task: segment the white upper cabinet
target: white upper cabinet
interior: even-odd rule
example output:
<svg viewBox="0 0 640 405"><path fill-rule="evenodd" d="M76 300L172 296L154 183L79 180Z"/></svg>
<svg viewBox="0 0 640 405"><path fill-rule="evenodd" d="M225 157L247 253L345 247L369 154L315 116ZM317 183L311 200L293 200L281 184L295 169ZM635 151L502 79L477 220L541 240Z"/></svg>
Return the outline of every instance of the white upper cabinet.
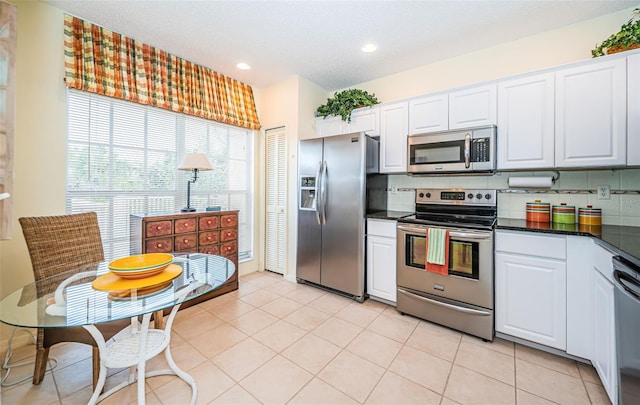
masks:
<svg viewBox="0 0 640 405"><path fill-rule="evenodd" d="M349 132L357 132L364 131L367 135L374 136L378 136L380 132L379 129L380 120L379 115L379 107L367 107L359 110L354 110L351 115L351 120Z"/></svg>
<svg viewBox="0 0 640 405"><path fill-rule="evenodd" d="M341 119L341 117L327 116L326 118L320 117L316 118L316 137L323 137L347 133L351 132L350 131L350 125L346 122Z"/></svg>
<svg viewBox="0 0 640 405"><path fill-rule="evenodd" d="M423 133L445 131L449 128L448 113L449 108L448 101L448 94L442 94L409 101L409 135Z"/></svg>
<svg viewBox="0 0 640 405"><path fill-rule="evenodd" d="M497 97L497 87L495 83L489 85L479 86L449 93L449 129L462 129L472 127L491 125L496 125Z"/></svg>
<svg viewBox="0 0 640 405"><path fill-rule="evenodd" d="M380 106L380 173L405 173L407 170L407 146L408 124L408 102L400 102Z"/></svg>
<svg viewBox="0 0 640 405"><path fill-rule="evenodd" d="M560 168L565 167L600 167L625 166L626 160L626 60L621 58L602 62L592 63L556 71L556 83L555 166Z"/></svg>
<svg viewBox="0 0 640 405"><path fill-rule="evenodd" d="M627 58L627 114L628 125L627 132L627 166L640 166L640 54L634 54Z"/></svg>
<svg viewBox="0 0 640 405"><path fill-rule="evenodd" d="M554 73L537 74L498 83L497 144L497 170L544 168L554 168Z"/></svg>

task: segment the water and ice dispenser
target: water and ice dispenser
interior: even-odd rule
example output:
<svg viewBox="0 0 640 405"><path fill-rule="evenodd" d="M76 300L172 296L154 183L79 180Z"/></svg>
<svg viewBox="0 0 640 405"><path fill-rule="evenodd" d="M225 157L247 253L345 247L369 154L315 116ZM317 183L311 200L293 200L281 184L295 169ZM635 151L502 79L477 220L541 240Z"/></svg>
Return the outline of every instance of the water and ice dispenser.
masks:
<svg viewBox="0 0 640 405"><path fill-rule="evenodd" d="M299 199L299 210L306 210L315 211L316 209L317 194L316 181L316 176L301 176L300 179L299 190L300 194Z"/></svg>

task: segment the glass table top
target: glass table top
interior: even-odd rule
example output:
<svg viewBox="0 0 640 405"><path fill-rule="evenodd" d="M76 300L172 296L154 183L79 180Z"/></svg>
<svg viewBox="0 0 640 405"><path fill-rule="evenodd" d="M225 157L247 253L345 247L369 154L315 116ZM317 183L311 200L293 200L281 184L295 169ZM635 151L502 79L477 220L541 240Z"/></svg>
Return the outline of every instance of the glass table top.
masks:
<svg viewBox="0 0 640 405"><path fill-rule="evenodd" d="M119 290L117 294L107 291L100 291L92 288L92 282L98 277L109 273L108 262L101 263L90 269L84 268L57 275L53 278L29 284L15 291L0 301L0 322L21 327L67 327L97 324L132 317L173 307L176 303L182 289L193 282L202 284L188 295L185 302L217 289L228 281L235 271L235 266L233 262L221 256L202 254L176 254L172 263L182 268L182 273L166 285L159 288L136 289L129 291ZM87 276L72 282L61 291L66 303L60 306L54 299L55 289L47 286L56 286L80 272Z"/></svg>

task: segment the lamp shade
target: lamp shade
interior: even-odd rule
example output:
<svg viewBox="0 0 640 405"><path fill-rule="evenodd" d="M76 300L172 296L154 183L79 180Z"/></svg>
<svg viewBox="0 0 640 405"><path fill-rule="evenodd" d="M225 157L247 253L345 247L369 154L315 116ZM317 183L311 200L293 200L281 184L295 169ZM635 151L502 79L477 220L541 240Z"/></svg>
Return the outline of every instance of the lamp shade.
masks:
<svg viewBox="0 0 640 405"><path fill-rule="evenodd" d="M196 169L200 171L207 171L213 169L204 153L197 153L189 153L185 155L181 163L178 168L178 170L190 171Z"/></svg>

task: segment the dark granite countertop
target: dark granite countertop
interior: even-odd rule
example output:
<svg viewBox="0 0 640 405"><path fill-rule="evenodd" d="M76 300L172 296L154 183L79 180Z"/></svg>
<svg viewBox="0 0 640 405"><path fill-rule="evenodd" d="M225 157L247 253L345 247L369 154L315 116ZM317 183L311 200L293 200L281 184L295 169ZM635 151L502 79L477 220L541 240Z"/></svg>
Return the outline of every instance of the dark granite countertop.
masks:
<svg viewBox="0 0 640 405"><path fill-rule="evenodd" d="M588 236L594 238L595 242L623 257L638 266L640 266L640 227L610 225L594 226L588 226L576 224L535 223L520 219L516 219L498 218L495 229L522 231L581 236Z"/></svg>
<svg viewBox="0 0 640 405"><path fill-rule="evenodd" d="M378 211L380 212L368 213L365 218L372 219L393 220L414 214L414 212L392 211Z"/></svg>

